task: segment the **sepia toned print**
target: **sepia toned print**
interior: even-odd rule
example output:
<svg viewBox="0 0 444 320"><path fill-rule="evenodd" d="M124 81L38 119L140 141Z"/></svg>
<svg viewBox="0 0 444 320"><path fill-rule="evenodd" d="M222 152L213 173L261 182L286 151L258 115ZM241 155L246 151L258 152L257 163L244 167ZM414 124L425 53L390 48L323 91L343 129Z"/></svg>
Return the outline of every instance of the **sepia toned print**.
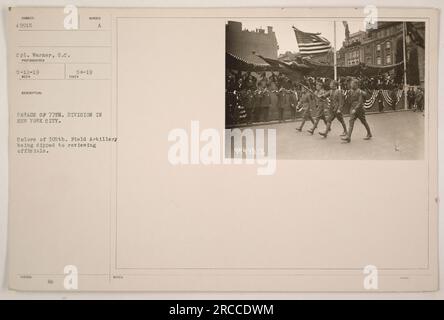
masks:
<svg viewBox="0 0 444 320"><path fill-rule="evenodd" d="M385 21L364 25L361 20L270 20L245 19L226 21L226 89L225 120L226 128L259 128L276 129L277 159L407 160L424 159L424 96L426 91L425 80L425 23L414 21Z"/></svg>
<svg viewBox="0 0 444 320"><path fill-rule="evenodd" d="M435 291L438 285L437 90L438 11L430 9L381 9L368 26L366 8L169 9L151 8L66 8L11 8L8 12L9 189L8 218L8 285L12 290L45 291L305 292L390 292Z"/></svg>

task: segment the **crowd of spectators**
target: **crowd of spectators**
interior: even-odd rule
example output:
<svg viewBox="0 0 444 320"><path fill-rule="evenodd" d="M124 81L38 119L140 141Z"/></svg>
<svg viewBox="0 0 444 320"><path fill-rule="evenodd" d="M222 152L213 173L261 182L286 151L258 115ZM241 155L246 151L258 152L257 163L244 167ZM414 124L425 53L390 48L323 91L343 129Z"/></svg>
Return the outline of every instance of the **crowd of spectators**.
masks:
<svg viewBox="0 0 444 320"><path fill-rule="evenodd" d="M284 111L288 108L291 112L291 119L295 119L297 115L298 100L301 95L302 86L315 92L317 83L321 83L325 90L329 90L329 85L332 79L323 77L304 76L296 81L289 78L286 74L278 72L231 72L227 71L226 80L226 123L232 125L244 123L263 122L269 121L270 110L277 110L278 118L279 121L284 121ZM393 75L387 74L371 77L338 77L339 87L343 90L348 90L351 79L357 79L359 82L359 88L367 92L379 90L377 100L379 105L378 109L381 113L384 107L382 90L387 90L389 97L396 102L396 94L398 90L403 88L403 84L395 83ZM410 88L407 95L408 107L414 110L423 110L423 93L421 87L414 90ZM394 101L391 106L394 110Z"/></svg>

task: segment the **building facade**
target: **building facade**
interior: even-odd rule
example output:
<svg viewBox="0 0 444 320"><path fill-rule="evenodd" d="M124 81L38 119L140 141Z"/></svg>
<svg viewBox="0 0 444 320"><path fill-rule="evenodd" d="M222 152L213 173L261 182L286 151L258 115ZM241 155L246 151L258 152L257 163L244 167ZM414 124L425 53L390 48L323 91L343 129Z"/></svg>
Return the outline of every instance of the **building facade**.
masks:
<svg viewBox="0 0 444 320"><path fill-rule="evenodd" d="M350 37L344 41L341 50L342 60L343 66L351 66L363 63L368 65L385 66L395 64L395 54L398 49L402 50L402 48L397 48L400 36L402 39L402 24L398 22L378 22L378 29L370 29L366 31L359 31L350 35Z"/></svg>
<svg viewBox="0 0 444 320"><path fill-rule="evenodd" d="M248 61L255 62L255 54L258 54L268 58L277 59L278 55L278 45L275 33L272 27L268 26L266 30L261 28L251 31L246 29L242 29L242 23L235 21L228 21L226 25L226 51Z"/></svg>
<svg viewBox="0 0 444 320"><path fill-rule="evenodd" d="M362 62L364 57L363 52L361 46L364 40L365 32L359 31L354 33L350 34L349 38L344 41L341 53L341 62L343 62L345 66L349 66L358 65Z"/></svg>
<svg viewBox="0 0 444 320"><path fill-rule="evenodd" d="M378 22L377 28L364 31L359 31L350 35L348 39L343 42L343 46L337 51L337 64L340 66L350 66L362 64L377 66L388 66L403 61L403 24L400 22ZM406 44L406 48L407 62L411 59L415 59L414 64L409 65L417 65L419 76L419 81L422 86L424 82L424 67L425 63L424 56L424 49L417 46L407 37ZM422 36L424 36L425 24L421 22L412 23Z"/></svg>

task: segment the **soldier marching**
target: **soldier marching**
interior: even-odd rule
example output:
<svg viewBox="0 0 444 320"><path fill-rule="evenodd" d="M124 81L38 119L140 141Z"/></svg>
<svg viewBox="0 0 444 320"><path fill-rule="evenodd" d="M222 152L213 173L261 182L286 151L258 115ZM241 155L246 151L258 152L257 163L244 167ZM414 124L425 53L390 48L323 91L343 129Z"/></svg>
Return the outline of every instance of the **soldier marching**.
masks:
<svg viewBox="0 0 444 320"><path fill-rule="evenodd" d="M340 125L342 132L340 136L343 142L348 143L352 141L352 136L356 119L361 122L367 133L364 139L368 140L372 138L372 132L366 117L364 104L372 97L364 89L377 90L373 95L373 99L377 110L384 112L384 102L390 108L395 106L399 101L398 90L393 86L383 91L383 87L368 80L364 81L356 78L342 78L338 81L319 78L307 77L300 81L292 81L284 75L272 73L268 78L265 73L257 77L249 73L239 76L232 74L227 76L226 102L227 106L226 121L232 125L251 125L261 123L267 123L271 120L276 120L281 123L289 120L294 122L299 117L301 121L295 129L301 133L307 121L311 122L311 126L307 131L312 135L318 127L320 136L327 138L335 124ZM418 88L414 91L410 90L407 98L412 111L423 111L424 97L422 89ZM344 119L345 113L349 114L348 127ZM321 129L318 122L322 122L326 126Z"/></svg>
<svg viewBox="0 0 444 320"><path fill-rule="evenodd" d="M302 112L302 120L300 126L295 129L298 131L302 131L303 128L306 121L311 121L314 125L314 121L311 114L314 104L314 99L312 93L304 86L303 85L302 90L301 98L298 105L301 108L298 110Z"/></svg>
<svg viewBox="0 0 444 320"><path fill-rule="evenodd" d="M365 95L364 91L359 88L358 81L354 78L350 83L351 89L348 95L350 106L350 113L349 128L346 136L342 137L342 140L345 142L350 143L355 121L359 119L364 126L367 132L367 136L363 139L368 140L372 138L372 134L368 123L365 116L365 109L364 107Z"/></svg>
<svg viewBox="0 0 444 320"><path fill-rule="evenodd" d="M319 121L322 120L325 124L327 127L326 112L328 108L328 102L327 100L328 94L323 85L320 81L316 85L316 90L313 94L316 102L316 105L314 111L314 122L312 128L307 131L311 134L313 134L318 125Z"/></svg>
<svg viewBox="0 0 444 320"><path fill-rule="evenodd" d="M328 133L331 129L332 122L336 119L339 121L342 126L343 130L342 136L347 136L347 130L345 122L342 113L343 108L344 104L344 97L341 91L338 87L338 82L333 79L330 83L330 90L328 94L329 100L329 106L327 110L327 124L325 132L319 132L320 136L327 137Z"/></svg>

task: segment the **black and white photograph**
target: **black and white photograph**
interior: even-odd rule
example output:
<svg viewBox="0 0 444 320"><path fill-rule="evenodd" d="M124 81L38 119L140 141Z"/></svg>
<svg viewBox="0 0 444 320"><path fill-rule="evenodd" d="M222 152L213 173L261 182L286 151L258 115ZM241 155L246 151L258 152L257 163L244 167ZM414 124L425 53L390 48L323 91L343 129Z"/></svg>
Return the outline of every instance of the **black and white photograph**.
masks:
<svg viewBox="0 0 444 320"><path fill-rule="evenodd" d="M276 300L337 299L444 299L444 266L438 262L444 255L444 224L439 222L439 201L444 196L439 168L444 142L438 126L444 121L444 113L438 112L444 96L441 11L444 7L427 1L408 8L406 4L366 3L331 4L306 2L268 3L191 3L184 6L127 0L121 7L107 0L100 8L75 0L68 4L38 6L17 0L8 0L0 25L4 46L0 45L3 80L3 159L1 166L6 180L1 186L0 235L0 299L142 299L167 301L145 309L150 319L221 319L242 318L293 319L299 308ZM156 307L162 316L153 316Z"/></svg>
<svg viewBox="0 0 444 320"><path fill-rule="evenodd" d="M425 23L420 21L378 21L374 23L366 23L361 20L319 20L289 19L275 20L240 19L226 21L225 129L239 128L243 133L247 129L276 129L276 159L293 159L316 160L332 159L343 160L419 160L424 158L424 137L427 94L425 64Z"/></svg>

